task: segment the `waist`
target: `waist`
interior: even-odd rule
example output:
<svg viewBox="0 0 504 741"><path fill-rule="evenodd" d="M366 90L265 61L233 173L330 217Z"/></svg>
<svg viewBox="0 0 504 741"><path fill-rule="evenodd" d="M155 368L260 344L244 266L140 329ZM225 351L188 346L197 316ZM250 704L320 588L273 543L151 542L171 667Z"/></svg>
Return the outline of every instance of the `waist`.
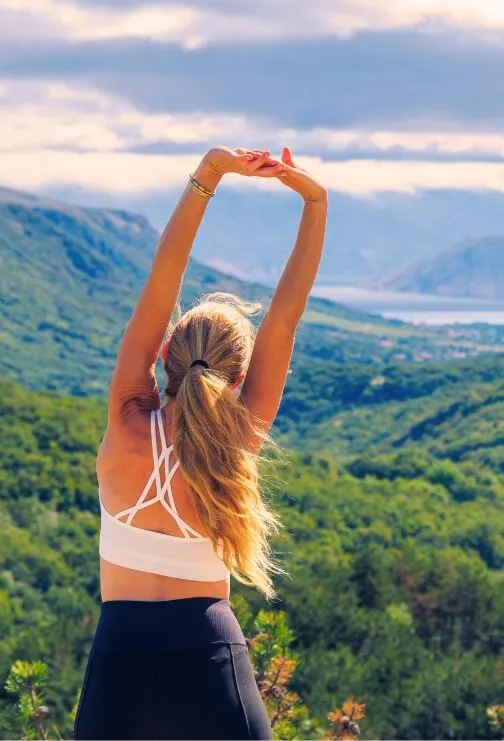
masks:
<svg viewBox="0 0 504 741"><path fill-rule="evenodd" d="M103 602L92 650L180 650L193 648L219 642L235 643L246 645L245 638L228 600L209 597L196 597L192 598L155 602L121 600Z"/></svg>
<svg viewBox="0 0 504 741"><path fill-rule="evenodd" d="M100 588L102 601L167 601L199 597L209 597L223 599L230 599L230 580L226 579L215 582L200 582L193 580L187 580L131 570L100 560Z"/></svg>

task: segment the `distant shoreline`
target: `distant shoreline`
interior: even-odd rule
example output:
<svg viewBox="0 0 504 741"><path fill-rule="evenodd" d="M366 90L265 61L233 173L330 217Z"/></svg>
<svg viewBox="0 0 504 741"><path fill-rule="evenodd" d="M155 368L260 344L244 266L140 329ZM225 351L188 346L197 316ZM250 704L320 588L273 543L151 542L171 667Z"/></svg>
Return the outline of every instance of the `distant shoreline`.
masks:
<svg viewBox="0 0 504 741"><path fill-rule="evenodd" d="M312 292L313 296L329 299L353 308L360 309L392 319L398 319L415 324L427 324L438 325L461 324L465 325L479 323L504 325L504 302L489 301L473 298L458 298L423 294L403 293L388 291L374 291L353 286L329 285L317 284Z"/></svg>

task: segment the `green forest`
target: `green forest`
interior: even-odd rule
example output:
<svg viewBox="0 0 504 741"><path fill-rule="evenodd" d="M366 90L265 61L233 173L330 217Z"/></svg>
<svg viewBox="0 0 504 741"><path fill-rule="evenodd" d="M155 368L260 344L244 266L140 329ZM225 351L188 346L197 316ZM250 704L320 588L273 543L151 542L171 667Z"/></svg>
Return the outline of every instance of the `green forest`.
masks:
<svg viewBox="0 0 504 741"><path fill-rule="evenodd" d="M418 329L313 299L299 331L289 379L274 432L283 452L272 451L264 465L263 491L284 522L286 532L273 546L289 575L277 579L278 598L267 604L259 594L233 582L233 603L248 637L271 631L288 664L283 676L295 700L297 721L277 726L276 738L323 737L329 714L353 697L366 714L359 722L362 739L502 739L502 729L486 711L504 701L504 359L499 331L479 327L456 331ZM16 689L31 670L44 682L49 725L67 739L99 608L98 551L99 510L94 459L105 424L105 393L118 340L148 268L157 235L143 218L125 213L44 203L34 198L15 193L0 206L0 645L0 738L19 737ZM181 297L186 306L204 290L230 290L267 303L271 289L244 283L192 261ZM273 649L259 643L255 655L265 682Z"/></svg>
<svg viewBox="0 0 504 741"><path fill-rule="evenodd" d="M278 581L278 599L267 607L285 612L300 659L292 684L316 719L323 721L328 711L353 695L368 706L361 738L499 738L487 721L486 708L498 700L503 685L504 605L504 479L487 446L487 457L449 456L451 426L444 434L429 435L427 428L412 447L391 445L377 455L356 455L339 466L334 457L287 452L267 464L265 492L281 515L288 533L275 543L275 550L291 575ZM49 667L48 700L54 721L61 723L75 702L98 610L98 505L93 461L105 420L104 400L97 398L80 399L26 390L10 381L0 383L0 560L0 683L16 659L46 661ZM487 397L483 398L474 424L463 444L474 449L493 432ZM233 593L244 598L253 615L265 606L260 595L234 584ZM0 719L7 718L11 698L5 694L0 699ZM425 419L436 412L437 404L431 396L424 404Z"/></svg>

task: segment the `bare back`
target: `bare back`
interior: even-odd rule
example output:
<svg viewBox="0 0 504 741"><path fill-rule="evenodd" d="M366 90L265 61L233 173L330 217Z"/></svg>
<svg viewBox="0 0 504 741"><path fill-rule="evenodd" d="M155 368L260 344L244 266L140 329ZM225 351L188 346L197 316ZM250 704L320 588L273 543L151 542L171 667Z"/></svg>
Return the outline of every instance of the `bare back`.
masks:
<svg viewBox="0 0 504 741"><path fill-rule="evenodd" d="M114 515L134 505L152 473L153 465L150 426L150 413L139 410L130 421L119 428L108 429L101 445L97 460L97 470L101 500L108 513ZM133 600L152 601L178 599L193 597L211 597L228 599L230 583L226 580L215 582L189 580L138 571L113 564L101 559L100 566L102 600ZM134 526L141 529L165 534L174 537L184 537L176 521L158 501L135 513ZM194 505L189 497L179 468L171 480L171 488L179 516L191 527L205 535L204 526L198 519ZM172 406L170 402L162 409L162 422L167 442L171 443Z"/></svg>

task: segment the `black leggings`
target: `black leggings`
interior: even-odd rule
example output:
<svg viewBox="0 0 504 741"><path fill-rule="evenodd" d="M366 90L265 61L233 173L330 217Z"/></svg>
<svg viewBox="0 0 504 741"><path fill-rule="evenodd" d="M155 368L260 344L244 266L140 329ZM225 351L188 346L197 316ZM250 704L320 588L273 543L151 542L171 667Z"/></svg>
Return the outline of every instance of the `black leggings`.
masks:
<svg viewBox="0 0 504 741"><path fill-rule="evenodd" d="M265 707L258 691L243 634L227 600L208 598L190 598L180 600L157 602L115 601L104 603L89 659L75 723L75 739L272 739L272 733Z"/></svg>

